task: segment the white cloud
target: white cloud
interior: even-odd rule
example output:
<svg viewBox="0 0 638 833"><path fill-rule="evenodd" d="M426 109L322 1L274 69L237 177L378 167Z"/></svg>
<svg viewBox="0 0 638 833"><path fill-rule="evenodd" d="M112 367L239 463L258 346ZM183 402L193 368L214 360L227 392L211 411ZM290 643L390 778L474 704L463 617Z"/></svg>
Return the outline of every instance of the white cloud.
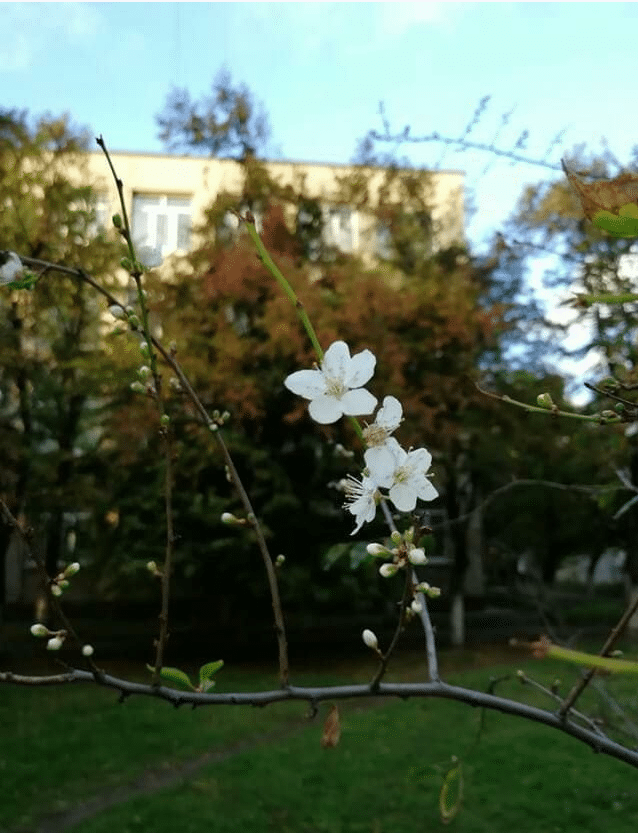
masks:
<svg viewBox="0 0 638 833"><path fill-rule="evenodd" d="M6 3L0 4L0 28L11 35L4 40L3 48L0 52L0 72L14 73L28 69L34 65L40 52L51 49L52 44L58 47L65 44L75 48L93 40L101 28L101 13L95 6L85 3Z"/></svg>

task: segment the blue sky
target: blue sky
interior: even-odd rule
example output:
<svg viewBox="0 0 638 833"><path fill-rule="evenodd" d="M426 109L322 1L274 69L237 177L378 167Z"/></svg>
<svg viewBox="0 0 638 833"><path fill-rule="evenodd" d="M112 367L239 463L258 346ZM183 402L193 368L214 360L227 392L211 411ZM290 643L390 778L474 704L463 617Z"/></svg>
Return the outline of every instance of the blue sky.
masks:
<svg viewBox="0 0 638 833"><path fill-rule="evenodd" d="M173 85L186 87L195 98L207 91L217 70L224 64L236 80L246 82L269 113L273 131L273 155L310 161L348 162L358 139L370 128L381 128L377 102L384 100L390 122L399 129L410 123L414 133L460 136L483 95L493 96L483 117L469 136L490 142L505 113L515 109L497 144L510 149L523 130L529 130L528 154L542 157L555 134L567 127L561 148L553 151L550 161L559 162L561 152L582 141L597 149L603 134L621 160L638 138L638 110L635 106L635 80L638 68L638 3L173 3L0 3L0 25L4 34L0 60L1 105L26 108L32 113L68 111L77 123L103 134L114 150L161 151L155 119ZM405 149L416 163L466 170L468 186L476 188L476 214L469 219L468 234L477 247L512 210L524 184L552 175L549 170L493 159L489 174L479 176L491 157L477 152L458 153L434 143Z"/></svg>
<svg viewBox="0 0 638 833"><path fill-rule="evenodd" d="M483 95L492 97L483 116L469 138L490 143L505 113L513 111L496 144L510 150L524 129L530 132L526 153L542 158L556 133L566 128L562 143L547 160L558 164L561 154L583 141L592 149L600 149L603 135L618 158L625 161L638 137L638 109L635 105L635 87L638 74L638 3L162 3L0 3L0 25L4 34L0 60L1 106L27 108L32 114L70 112L75 122L103 135L113 150L161 151L155 120L172 86L186 87L194 98L206 93L217 70L225 64L236 81L245 82L269 112L273 132L272 155L290 159L348 163L358 140L369 128L381 128L377 104L383 100L391 125L399 129L409 123L414 134L461 135ZM475 151L456 152L430 143L404 149L417 164L464 170L476 212L468 216L468 237L477 252L512 211L525 184L562 175L525 164L515 165Z"/></svg>

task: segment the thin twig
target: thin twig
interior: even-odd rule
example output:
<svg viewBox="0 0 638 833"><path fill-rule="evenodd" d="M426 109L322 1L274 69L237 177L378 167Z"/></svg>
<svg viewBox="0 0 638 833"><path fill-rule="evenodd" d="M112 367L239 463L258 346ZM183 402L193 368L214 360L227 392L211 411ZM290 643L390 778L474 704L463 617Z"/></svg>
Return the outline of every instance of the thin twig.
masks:
<svg viewBox="0 0 638 833"><path fill-rule="evenodd" d="M634 613L638 608L638 593L635 599L629 604L616 626L613 628L599 653L601 657L607 656L622 634ZM559 715L564 718L577 699L586 687L597 671L591 667L573 687L563 702L558 712Z"/></svg>
<svg viewBox="0 0 638 833"><path fill-rule="evenodd" d="M289 666L286 635L276 573L261 527L231 457L218 425L209 415L174 356L151 334L150 341L178 378L182 387L194 406L203 424L214 436L221 451L231 480L236 489L249 521L255 533L257 542L267 573L275 622L275 628L279 651L279 670L282 687L288 685L289 675ZM21 261L32 268L52 270L86 281L109 301L109 305L125 310L120 301L107 290L102 287L82 269L68 267L33 258L21 257Z"/></svg>

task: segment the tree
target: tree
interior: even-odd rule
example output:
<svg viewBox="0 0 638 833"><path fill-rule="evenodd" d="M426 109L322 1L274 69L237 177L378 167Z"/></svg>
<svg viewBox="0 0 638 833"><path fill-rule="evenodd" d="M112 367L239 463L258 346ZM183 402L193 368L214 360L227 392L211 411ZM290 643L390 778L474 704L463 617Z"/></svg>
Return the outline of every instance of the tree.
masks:
<svg viewBox="0 0 638 833"><path fill-rule="evenodd" d="M245 84L234 85L230 73L222 68L213 81L210 95L202 97L199 101L193 101L186 89L173 89L167 98L163 112L157 116L157 123L160 128L159 137L170 150L186 149L192 152L239 159L243 160L260 155L264 150L270 138L270 128L267 116L262 106L255 102L253 95Z"/></svg>
<svg viewBox="0 0 638 833"><path fill-rule="evenodd" d="M3 294L0 337L3 360L0 377L0 489L13 512L40 518L45 525L47 568L54 572L64 547L64 513L82 511L95 487L90 464L91 450L95 444L95 411L102 399L112 370L101 351L95 348L101 319L91 289L65 276L40 270L37 291ZM0 112L0 217L0 238L10 250L19 250L25 257L48 261L74 263L103 279L116 263L117 247L97 230L94 192L85 180L73 180L68 171L74 169L82 176L82 154L87 145L87 137L71 126L67 118L44 117L34 121L18 110ZM11 529L3 524L0 539L0 573L4 579L4 565Z"/></svg>

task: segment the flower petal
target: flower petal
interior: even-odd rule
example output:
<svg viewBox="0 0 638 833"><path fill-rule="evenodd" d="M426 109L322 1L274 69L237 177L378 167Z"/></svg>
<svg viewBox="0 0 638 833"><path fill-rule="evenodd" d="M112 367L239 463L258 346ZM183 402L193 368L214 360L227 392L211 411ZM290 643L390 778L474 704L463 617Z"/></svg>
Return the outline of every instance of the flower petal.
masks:
<svg viewBox="0 0 638 833"><path fill-rule="evenodd" d="M341 400L333 396L323 395L313 399L309 405L309 412L312 419L321 424L330 424L336 422L344 413Z"/></svg>
<svg viewBox="0 0 638 833"><path fill-rule="evenodd" d="M307 399L313 399L324 394L326 389L326 383L325 378L322 372L318 370L300 370L289 375L284 381L284 385L292 392Z"/></svg>
<svg viewBox="0 0 638 833"><path fill-rule="evenodd" d="M417 490L417 495L421 500L430 501L435 499L440 495L436 489L429 479L426 479L425 484Z"/></svg>
<svg viewBox="0 0 638 833"><path fill-rule="evenodd" d="M350 416L368 415L373 412L377 404L377 399L365 389L361 388L348 391L342 395L340 400L343 413Z"/></svg>
<svg viewBox="0 0 638 833"><path fill-rule="evenodd" d="M352 357L347 368L347 374L345 378L345 382L349 387L354 388L360 387L369 381L373 375L376 363L376 358L370 350L366 349Z"/></svg>
<svg viewBox="0 0 638 833"><path fill-rule="evenodd" d="M349 365L351 361L348 345L342 341L336 341L325 352L321 367L323 372L331 378L345 382Z"/></svg>
<svg viewBox="0 0 638 833"><path fill-rule="evenodd" d="M389 437L383 445L368 448L364 454L364 459L372 479L382 488L388 488L392 485L394 473L396 468L396 446L400 446L395 438Z"/></svg>
<svg viewBox="0 0 638 833"><path fill-rule="evenodd" d="M385 396L381 407L378 411L375 418L375 423L379 425L391 434L400 424L402 416L402 406L398 399L392 396Z"/></svg>
<svg viewBox="0 0 638 833"><path fill-rule="evenodd" d="M412 511L415 507L417 498L415 490L408 485L403 483L398 483L391 488L389 492L389 497L399 511L408 512Z"/></svg>

